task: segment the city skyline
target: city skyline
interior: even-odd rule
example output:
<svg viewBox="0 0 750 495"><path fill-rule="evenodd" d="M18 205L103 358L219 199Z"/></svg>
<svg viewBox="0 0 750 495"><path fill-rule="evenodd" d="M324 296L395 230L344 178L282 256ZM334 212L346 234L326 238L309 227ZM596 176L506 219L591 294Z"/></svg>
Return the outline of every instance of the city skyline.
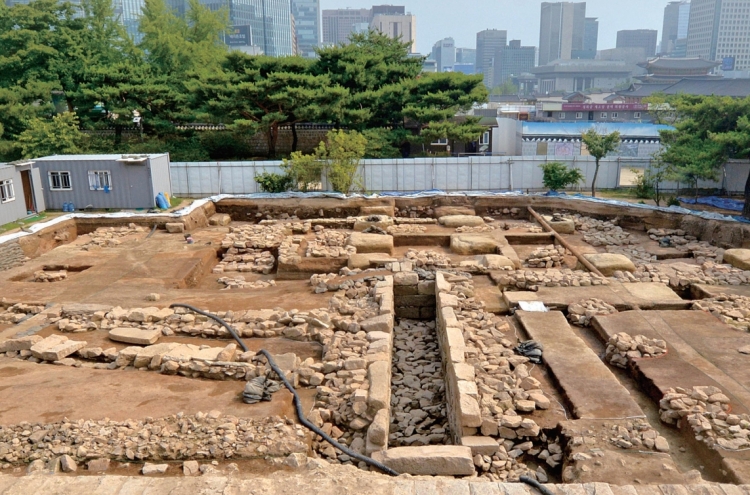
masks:
<svg viewBox="0 0 750 495"><path fill-rule="evenodd" d="M458 22L455 16L447 15L456 4L445 0L410 0L406 2L390 2L400 5L405 5L407 10L417 17L419 24L419 30L417 38L417 52L428 55L436 41L449 37L454 39L457 47L474 47L476 43L476 33L489 29L508 30L508 39L520 39L524 45L538 46L539 38L541 0L528 1L521 4L510 0L475 0L472 4L471 15L467 15ZM611 0L587 0L586 17L597 17L599 22L598 49L615 48L617 31L632 29L657 29L660 37L663 24L664 7L670 2L655 2L651 0L632 0L627 11L612 8ZM321 0L321 9L358 8L369 8L380 3L372 0ZM473 15L481 11L483 15ZM486 19L494 19L491 23Z"/></svg>

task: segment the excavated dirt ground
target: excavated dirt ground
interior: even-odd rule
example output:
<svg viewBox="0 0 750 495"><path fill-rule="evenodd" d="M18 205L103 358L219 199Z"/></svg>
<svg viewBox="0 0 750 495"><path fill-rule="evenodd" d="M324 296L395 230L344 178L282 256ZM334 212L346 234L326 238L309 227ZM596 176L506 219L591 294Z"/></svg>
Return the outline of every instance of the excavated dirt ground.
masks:
<svg viewBox="0 0 750 495"><path fill-rule="evenodd" d="M220 259L222 242L228 227L206 227L193 230L194 245L186 244L181 234L169 234L160 230L147 238L145 233L126 237L118 247L81 250L88 240L85 235L46 253L20 267L0 273L0 297L12 301L50 304L89 303L131 308L152 306L165 307L174 302L186 303L211 311L280 309L303 311L328 307L332 293L314 293L308 280L276 280L276 286L259 289L223 290L217 279L227 275L210 272ZM290 394L285 389L273 395L273 401L249 406L241 402L242 382L206 380L164 375L150 371L101 370L36 364L0 356L0 426L24 421L45 423L67 419L136 419L219 410L226 414L252 418L275 416L295 417ZM669 453L658 454L678 468L657 466L645 455L627 465L628 454L604 441L595 447L611 453L590 473L604 472L603 479L586 478L590 481L630 484L686 482L690 470L698 470L706 481L750 482L750 460L740 454L740 467L729 473L708 451L697 445L691 434L659 422L659 406L653 396L653 385L625 370L608 367L644 413L649 424L670 443ZM560 387L554 369L542 364L531 369L531 376L541 382L542 388L553 401L550 410L536 411L534 418L541 427L553 431L561 420L572 419L569 399ZM476 298L484 303L486 311L504 316L513 331L513 344L528 339L498 288L486 273L473 276ZM319 344L276 338L245 338L250 350L266 349L275 354L291 352L319 363L324 353ZM732 347L723 352L702 348L679 336L665 338L668 344L686 355L693 353L720 369L732 360L748 358ZM87 266L59 283L36 283L28 281L35 271L56 265ZM455 255L442 241L429 245L397 245L392 256L400 260L410 249L433 251L449 257L455 264L475 258ZM571 327L571 331L600 357L606 345L592 328ZM123 348L127 345L109 341L103 330L66 335L71 338L86 340L90 346ZM606 247L587 244L582 233L563 236L578 253L605 253ZM224 346L228 341L173 335L159 341ZM504 235L525 235L528 224L516 219L500 219L514 228L495 231ZM627 229L635 243L629 247L657 247L644 231ZM510 243L522 262L542 244ZM315 401L315 387L300 387L305 412L311 410ZM425 233L439 239L456 231L438 225L425 225ZM237 461L241 472L264 472L262 461ZM16 326L0 322L0 341L14 336ZM112 469L111 474L136 474L136 466L121 465ZM277 276L241 273L247 281L274 280ZM562 268L575 269L579 259L567 254ZM35 331L40 337L60 333L54 326ZM697 260L689 258L658 261L662 264L677 262L695 265ZM750 393L750 383L737 377L737 386ZM738 398L737 410L750 410L750 404ZM150 292L160 294L159 302L145 301ZM750 294L750 287L731 287L732 291ZM597 424L608 427L610 418L599 418ZM561 481L560 472L549 473L553 481ZM564 294L565 287L553 289ZM546 270L525 268L539 273ZM304 237L313 240L313 232ZM622 470L623 476L611 474Z"/></svg>

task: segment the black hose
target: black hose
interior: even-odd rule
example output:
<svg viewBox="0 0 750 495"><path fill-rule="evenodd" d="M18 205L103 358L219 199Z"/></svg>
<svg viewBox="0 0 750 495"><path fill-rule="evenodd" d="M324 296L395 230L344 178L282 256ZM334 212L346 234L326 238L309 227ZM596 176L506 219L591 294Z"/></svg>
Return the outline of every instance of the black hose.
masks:
<svg viewBox="0 0 750 495"><path fill-rule="evenodd" d="M247 352L249 349L246 345L240 338L234 329L230 326L222 319L210 313L203 311L192 306L187 304L178 303L174 303L169 306L172 308L180 307L189 309L194 312L215 320L226 328L241 348L242 348L243 352Z"/></svg>
<svg viewBox="0 0 750 495"><path fill-rule="evenodd" d="M268 351L262 349L258 352L265 356L271 369L277 374L285 386L293 396L293 402L300 423L307 428L320 436L334 447L351 457L374 467L387 474L398 477L399 473L367 456L358 453L341 444L334 439L308 420L305 416L302 407L301 399L292 385L286 378L282 370L277 365ZM248 348L240 338L234 329L228 325L225 321L218 317L209 313L200 310L190 305L178 303L170 304L170 308L183 307L212 319L224 326L244 351L247 352Z"/></svg>
<svg viewBox="0 0 750 495"><path fill-rule="evenodd" d="M146 238L148 239L149 238L153 235L156 230L158 225L156 224L155 224L150 232L147 236Z"/></svg>
<svg viewBox="0 0 750 495"><path fill-rule="evenodd" d="M539 491L544 495L556 495L552 491L547 488L536 480L526 476L520 476L519 480L524 483L529 485L535 488Z"/></svg>

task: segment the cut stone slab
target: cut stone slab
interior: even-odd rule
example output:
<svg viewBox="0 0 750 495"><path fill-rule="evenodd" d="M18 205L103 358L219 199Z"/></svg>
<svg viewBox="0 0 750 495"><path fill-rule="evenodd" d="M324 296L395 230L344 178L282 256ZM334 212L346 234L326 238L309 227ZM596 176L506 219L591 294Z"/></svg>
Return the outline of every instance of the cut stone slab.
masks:
<svg viewBox="0 0 750 495"><path fill-rule="evenodd" d="M43 337L36 335L32 335L14 339L10 339L0 343L0 353L17 351L28 350L35 344L43 340Z"/></svg>
<svg viewBox="0 0 750 495"><path fill-rule="evenodd" d="M563 219L559 221L554 221L552 216L543 216L544 219L554 231L560 234L575 234L575 224L574 220L568 219Z"/></svg>
<svg viewBox="0 0 750 495"><path fill-rule="evenodd" d="M166 223L165 226L167 232L172 233L183 233L185 230L185 226L183 223L179 222L174 222L170 223Z"/></svg>
<svg viewBox="0 0 750 495"><path fill-rule="evenodd" d="M131 344L140 345L151 345L156 343L162 334L159 329L144 330L144 329L128 327L121 327L110 330L108 336L110 340Z"/></svg>
<svg viewBox="0 0 750 495"><path fill-rule="evenodd" d="M374 265L376 266L398 261L397 259L382 253L373 253L359 254L350 255L348 263L348 268L353 269L359 269L366 270Z"/></svg>
<svg viewBox="0 0 750 495"><path fill-rule="evenodd" d="M450 228L454 228L466 226L471 227L481 226L485 224L484 220L480 217L476 216L462 215L449 215L438 218L439 223L444 226Z"/></svg>
<svg viewBox="0 0 750 495"><path fill-rule="evenodd" d="M476 216L476 212L474 208L466 206L439 206L434 209L434 214L435 218L439 218L447 216L454 216L458 215L469 216Z"/></svg>
<svg viewBox="0 0 750 495"><path fill-rule="evenodd" d="M461 438L461 445L471 448L471 450L473 455L484 455L491 456L497 453L499 449L499 444L495 439L485 436L466 436Z"/></svg>
<svg viewBox="0 0 750 495"><path fill-rule="evenodd" d="M179 343L163 343L161 344L151 345L141 349L135 357L133 364L134 368L140 368L149 366L155 356L163 356L176 347L180 345Z"/></svg>
<svg viewBox="0 0 750 495"><path fill-rule="evenodd" d="M724 252L723 258L724 262L729 264L736 268L744 270L750 270L750 249L729 249Z"/></svg>
<svg viewBox="0 0 750 495"><path fill-rule="evenodd" d="M534 312L516 311L516 317L531 339L544 345L543 358L571 405L574 417L588 419L640 416L644 414L630 394L591 348L573 332L563 313L558 311L544 312Z"/></svg>
<svg viewBox="0 0 750 495"><path fill-rule="evenodd" d="M490 270L497 270L506 267L513 269L515 269L515 265L511 259L505 256L492 254L486 254L488 255L477 256L476 258L479 263Z"/></svg>
<svg viewBox="0 0 750 495"><path fill-rule="evenodd" d="M391 386L390 379L391 363L388 361L378 361L371 363L368 369L368 379L370 383L369 393L367 403L371 412L376 412L386 408L390 405Z"/></svg>
<svg viewBox="0 0 750 495"><path fill-rule="evenodd" d="M609 277L613 275L615 271L622 271L635 272L636 268L633 262L625 256L620 254L604 253L598 254L584 254L585 258L601 272L604 276Z"/></svg>
<svg viewBox="0 0 750 495"><path fill-rule="evenodd" d="M393 316L390 314L383 314L381 315L364 320L360 324L360 328L367 333L376 332L392 333L394 323L393 322Z"/></svg>
<svg viewBox="0 0 750 495"><path fill-rule="evenodd" d="M497 241L490 236L474 234L453 234L451 237L451 250L454 254L463 255L496 254L499 245Z"/></svg>
<svg viewBox="0 0 750 495"><path fill-rule="evenodd" d="M369 253L381 253L392 254L394 247L393 236L389 235L367 234L355 232L350 235L348 245L355 247L358 254Z"/></svg>
<svg viewBox="0 0 750 495"><path fill-rule="evenodd" d="M202 349L198 346L190 344L182 344L167 352L164 356L164 360L188 361L192 359L215 361L219 354L224 348L220 347L213 347Z"/></svg>
<svg viewBox="0 0 750 495"><path fill-rule="evenodd" d="M222 214L218 213L213 215L209 219L209 225L216 226L225 226L231 224L231 216L227 214Z"/></svg>
<svg viewBox="0 0 750 495"><path fill-rule="evenodd" d="M56 335L52 335L35 344L30 349L32 355L38 359L49 361L59 361L88 345L85 341L73 341L64 336Z"/></svg>
<svg viewBox="0 0 750 495"><path fill-rule="evenodd" d="M440 445L428 445L430 446L406 447L399 447L373 453L372 457L377 461L402 474L408 474L420 476L466 476L475 474L471 448L464 446Z"/></svg>
<svg viewBox="0 0 750 495"><path fill-rule="evenodd" d="M507 291L503 293L503 298L507 304L509 308L514 308L518 307L520 301L538 301L537 293L528 291Z"/></svg>

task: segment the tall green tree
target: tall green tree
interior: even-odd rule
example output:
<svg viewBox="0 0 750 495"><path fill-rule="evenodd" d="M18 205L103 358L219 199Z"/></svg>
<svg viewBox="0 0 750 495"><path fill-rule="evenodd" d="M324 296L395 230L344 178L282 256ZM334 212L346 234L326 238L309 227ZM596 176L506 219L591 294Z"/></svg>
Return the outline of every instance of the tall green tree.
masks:
<svg viewBox="0 0 750 495"><path fill-rule="evenodd" d="M30 121L28 127L19 135L18 139L24 158L35 158L57 154L75 154L83 151L85 136L78 128L79 123L75 113L66 112L49 119L36 118Z"/></svg>
<svg viewBox="0 0 750 495"><path fill-rule="evenodd" d="M747 118L750 113L750 98L738 99L727 97L688 95L679 95L670 99L669 103L675 110L677 117L674 130L661 131L662 141L665 146L663 159L671 165L677 179L690 184L696 189L699 180L715 180L721 167L731 158L750 158L750 123ZM750 219L750 173L745 186L745 205L742 215Z"/></svg>
<svg viewBox="0 0 750 495"><path fill-rule="evenodd" d="M592 182L591 191L592 197L596 197L596 183L599 171L601 159L605 157L610 153L617 150L620 144L620 133L616 131L608 134L599 134L594 127L582 134L582 141L586 146L590 155L595 157L595 173Z"/></svg>

